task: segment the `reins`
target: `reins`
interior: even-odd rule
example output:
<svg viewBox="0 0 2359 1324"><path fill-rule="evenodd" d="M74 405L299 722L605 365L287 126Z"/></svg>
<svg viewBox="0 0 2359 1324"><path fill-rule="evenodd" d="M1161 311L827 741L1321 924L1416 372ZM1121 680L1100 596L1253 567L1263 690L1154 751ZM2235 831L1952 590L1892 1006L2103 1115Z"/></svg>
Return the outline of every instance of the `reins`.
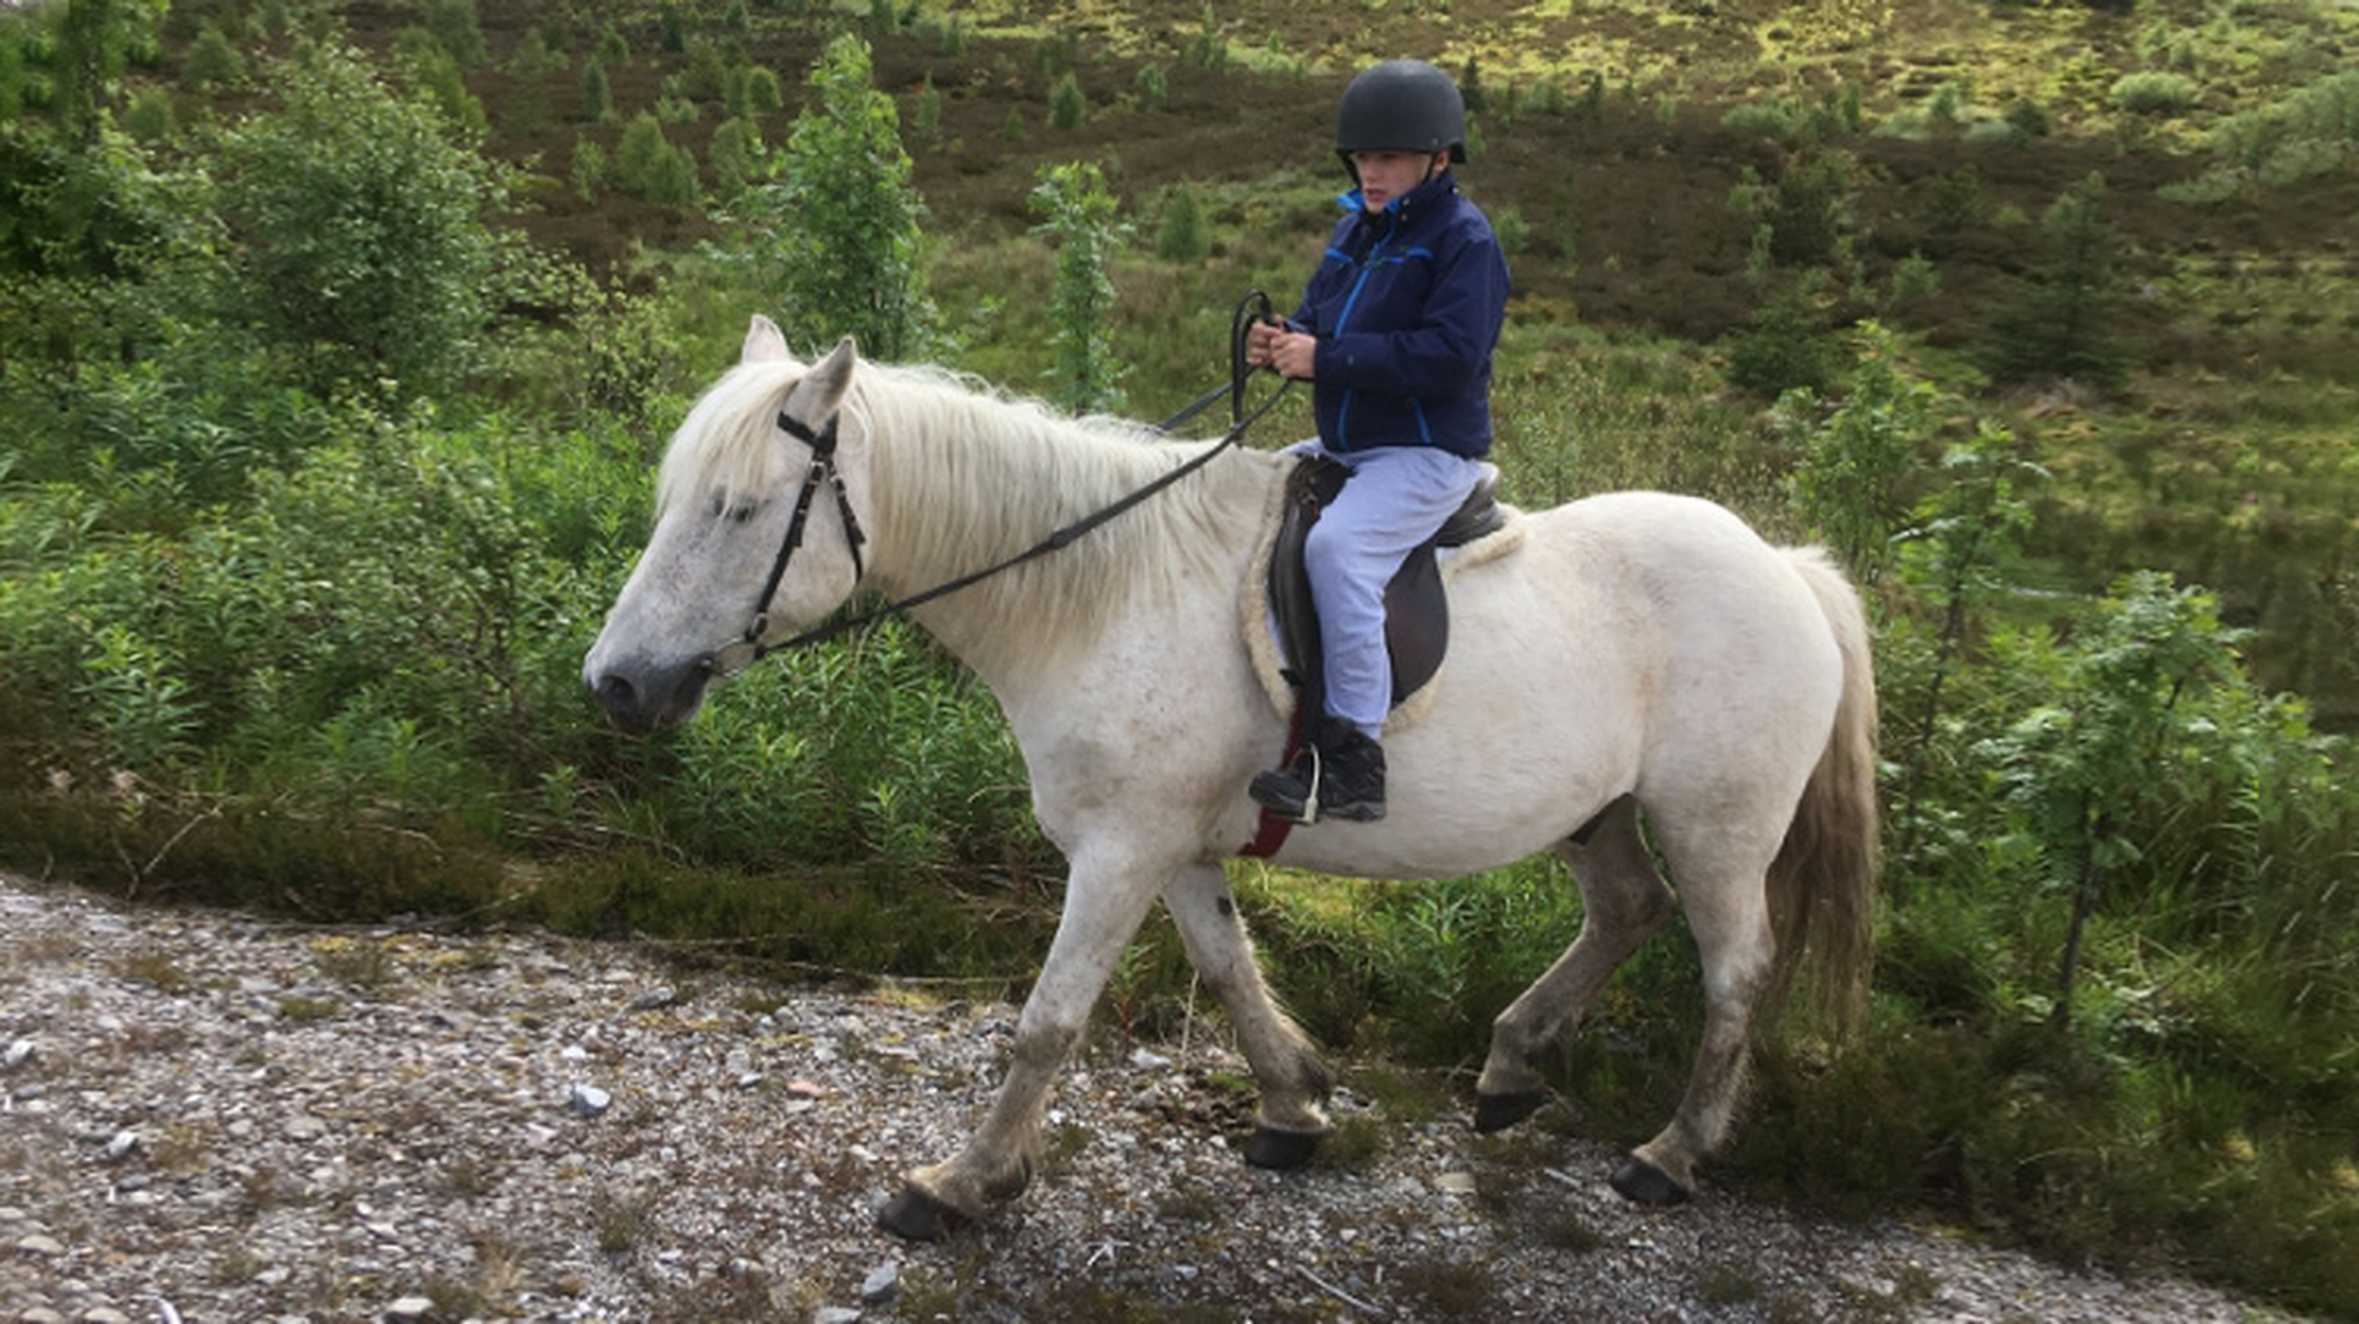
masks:
<svg viewBox="0 0 2359 1324"><path fill-rule="evenodd" d="M1245 357L1247 333L1255 321L1276 321L1268 295L1253 289L1235 306L1230 329L1230 381L1215 387L1160 424L1156 430L1166 432L1185 424L1226 393L1231 402L1232 425L1213 447L1106 506L1051 533L1031 547L981 569L857 615L816 626L776 643L764 643L769 605L792 556L800 546L813 499L822 481L833 487L857 579L866 573L861 549L868 540L857 521L835 458L841 407L816 432L780 410L777 421L781 429L813 450L787 528L756 602L753 619L742 637L714 653L706 668L720 675L733 674L773 653L825 641L959 591L1026 562L1061 549L1198 470L1242 439L1249 427L1282 400L1293 384L1291 378L1248 414L1244 406L1249 370ZM744 660L724 665L725 654L744 648Z"/></svg>

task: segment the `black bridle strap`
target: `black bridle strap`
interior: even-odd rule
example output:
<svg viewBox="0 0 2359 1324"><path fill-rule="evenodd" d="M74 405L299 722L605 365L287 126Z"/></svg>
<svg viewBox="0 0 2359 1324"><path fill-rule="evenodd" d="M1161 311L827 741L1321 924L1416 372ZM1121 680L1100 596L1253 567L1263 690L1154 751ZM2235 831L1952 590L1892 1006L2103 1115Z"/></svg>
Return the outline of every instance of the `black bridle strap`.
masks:
<svg viewBox="0 0 2359 1324"><path fill-rule="evenodd" d="M761 635L766 632L768 607L794 551L800 547L815 491L823 479L833 487L855 570L855 583L866 574L861 550L867 539L857 520L843 478L835 463L840 413L831 414L824 428L816 433L780 409L776 420L782 429L811 448L812 458L801 484L790 522L755 602L755 612L743 641L755 645L755 658L762 656Z"/></svg>
<svg viewBox="0 0 2359 1324"><path fill-rule="evenodd" d="M1232 427L1208 450L1079 521L1056 530L1026 550L945 583L857 615L814 627L774 644L763 643L769 604L802 537L817 484L823 478L833 486L855 569L855 582L866 573L860 547L867 541L856 519L841 473L835 465L840 409L816 432L781 410L777 421L782 429L813 451L788 528L755 604L755 616L740 642L750 648L745 666L776 652L820 642L956 592L1023 563L1061 549L1198 470L1239 441L1251 425L1281 401L1293 384L1290 379L1249 414L1244 409L1245 387L1250 370L1246 362L1246 338L1253 321L1276 322L1267 294L1254 289L1238 304L1232 315L1230 352L1231 380L1205 393L1157 428L1167 432L1193 418L1224 394L1231 398Z"/></svg>
<svg viewBox="0 0 2359 1324"><path fill-rule="evenodd" d="M1060 549L1207 465L1243 437L1248 426L1271 409L1285 396L1290 382L1237 423L1211 448L1104 508L1055 531L1031 547L995 563L919 593L887 603L858 615L817 626L774 644L759 643L758 635L747 640L754 645L748 664L774 653L823 641L949 595L1026 562Z"/></svg>

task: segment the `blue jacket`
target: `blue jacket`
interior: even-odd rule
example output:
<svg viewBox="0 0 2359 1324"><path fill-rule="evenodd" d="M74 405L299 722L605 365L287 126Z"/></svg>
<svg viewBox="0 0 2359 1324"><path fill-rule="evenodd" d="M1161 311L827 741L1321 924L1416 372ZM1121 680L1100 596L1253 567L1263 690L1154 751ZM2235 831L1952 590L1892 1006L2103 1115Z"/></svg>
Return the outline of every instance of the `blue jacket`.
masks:
<svg viewBox="0 0 2359 1324"><path fill-rule="evenodd" d="M1358 189L1338 198L1349 214L1339 223L1294 315L1293 324L1319 338L1313 369L1318 432L1330 450L1355 451L1384 446L1432 445L1474 458L1488 452L1491 438L1488 387L1509 288L1508 273L1492 226L1478 207L1458 193L1454 178L1446 172L1391 201L1378 216L1367 215Z"/></svg>

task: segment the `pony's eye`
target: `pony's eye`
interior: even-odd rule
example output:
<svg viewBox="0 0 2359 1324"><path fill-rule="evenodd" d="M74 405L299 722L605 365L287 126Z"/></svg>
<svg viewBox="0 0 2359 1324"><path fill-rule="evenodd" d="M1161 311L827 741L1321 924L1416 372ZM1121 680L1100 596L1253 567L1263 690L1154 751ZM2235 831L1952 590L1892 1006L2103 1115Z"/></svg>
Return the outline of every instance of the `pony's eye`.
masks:
<svg viewBox="0 0 2359 1324"><path fill-rule="evenodd" d="M742 524L748 521L754 512L755 506L751 503L747 503L736 506L729 511L729 517L734 523Z"/></svg>

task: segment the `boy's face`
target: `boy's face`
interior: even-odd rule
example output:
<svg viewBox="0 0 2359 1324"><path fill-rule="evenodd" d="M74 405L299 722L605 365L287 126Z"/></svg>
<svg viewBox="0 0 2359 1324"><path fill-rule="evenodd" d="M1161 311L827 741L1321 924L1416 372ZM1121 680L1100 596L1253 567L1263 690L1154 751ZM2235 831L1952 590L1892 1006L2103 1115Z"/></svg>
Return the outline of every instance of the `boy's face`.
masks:
<svg viewBox="0 0 2359 1324"><path fill-rule="evenodd" d="M1389 150L1364 150L1351 153L1352 160L1358 172L1365 208L1370 213L1378 212L1391 200L1417 187L1427 179L1429 170L1447 169L1447 156L1439 154Z"/></svg>

